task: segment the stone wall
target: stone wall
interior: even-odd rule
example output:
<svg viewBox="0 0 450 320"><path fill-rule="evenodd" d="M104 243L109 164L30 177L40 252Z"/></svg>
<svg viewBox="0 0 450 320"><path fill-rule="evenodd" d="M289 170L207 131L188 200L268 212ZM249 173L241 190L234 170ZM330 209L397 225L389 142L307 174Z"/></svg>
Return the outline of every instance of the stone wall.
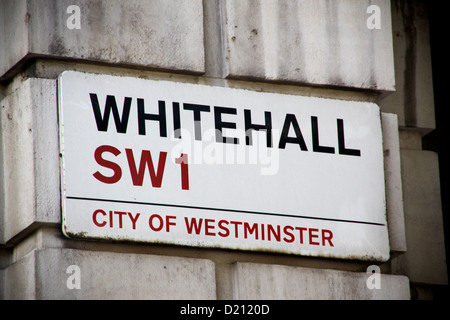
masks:
<svg viewBox="0 0 450 320"><path fill-rule="evenodd" d="M422 149L422 136L435 129L433 92L427 10L423 1L353 0L243 0L148 0L112 1L0 0L0 298L9 299L278 299L410 299L414 287L414 297L423 298L433 294L434 287L447 285L447 280L438 161L437 154ZM258 91L359 101L376 102L382 110L387 215L391 252L390 260L378 265L381 275L381 288L369 289L367 279L372 275L370 262L309 257L281 254L155 244L78 240L65 238L61 231L61 194L59 160L57 77L65 70L241 88ZM370 26L368 7L379 8L379 25ZM72 276L80 274L79 289ZM75 4L81 11L72 11Z"/></svg>

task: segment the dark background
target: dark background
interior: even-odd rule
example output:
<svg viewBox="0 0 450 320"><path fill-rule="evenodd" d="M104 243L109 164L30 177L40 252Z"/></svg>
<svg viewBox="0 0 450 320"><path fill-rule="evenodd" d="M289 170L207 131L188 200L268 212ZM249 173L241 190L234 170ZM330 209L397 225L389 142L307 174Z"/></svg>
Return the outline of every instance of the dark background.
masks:
<svg viewBox="0 0 450 320"><path fill-rule="evenodd" d="M448 33L450 29L449 25L450 21L450 17L448 16L447 7L443 1L432 0L427 2L430 27L430 36L432 67L435 109L436 125L436 130L423 137L423 149L437 152L439 157L440 180L443 217L447 266L447 275L449 275L449 260L450 236L449 221L450 223L449 208L450 204L449 197L449 174L450 150L449 146L450 108L449 97L445 95L450 93L448 68L450 55L447 44L449 38ZM449 285L434 289L434 299L450 299Z"/></svg>

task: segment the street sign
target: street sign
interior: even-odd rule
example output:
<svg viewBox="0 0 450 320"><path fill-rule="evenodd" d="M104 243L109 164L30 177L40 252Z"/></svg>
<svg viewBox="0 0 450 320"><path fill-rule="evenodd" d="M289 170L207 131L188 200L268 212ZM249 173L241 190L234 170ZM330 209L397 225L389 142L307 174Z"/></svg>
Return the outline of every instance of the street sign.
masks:
<svg viewBox="0 0 450 320"><path fill-rule="evenodd" d="M90 74L69 71L61 74L58 80L59 104L63 231L67 237L162 243L191 246L278 252L301 255L377 261L385 261L390 257L386 219L381 119L379 107L372 103L279 94L196 84Z"/></svg>

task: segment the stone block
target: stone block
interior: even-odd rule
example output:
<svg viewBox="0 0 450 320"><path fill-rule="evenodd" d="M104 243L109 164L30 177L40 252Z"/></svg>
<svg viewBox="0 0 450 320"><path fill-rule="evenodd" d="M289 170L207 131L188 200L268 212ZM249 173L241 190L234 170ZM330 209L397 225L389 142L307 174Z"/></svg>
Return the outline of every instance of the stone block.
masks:
<svg viewBox="0 0 450 320"><path fill-rule="evenodd" d="M0 189L0 243L4 243L35 223L60 223L60 203L59 146L56 93L56 81L43 79L29 79L21 83L17 89L0 101L1 147L0 158L3 180Z"/></svg>
<svg viewBox="0 0 450 320"><path fill-rule="evenodd" d="M265 0L261 1L251 0L226 0L225 32L227 67L227 76L233 78L247 78L302 83L323 86L337 86L390 91L395 89L391 25L390 0L363 1L343 0L338 1L316 0ZM369 29L366 22L373 13L366 13L370 5L376 5L379 9L380 29Z"/></svg>
<svg viewBox="0 0 450 320"><path fill-rule="evenodd" d="M406 252L407 246L406 247L405 227L403 207L403 195L401 175L399 136L397 115L393 114L382 113L383 146L384 150L384 164L386 191L386 205L390 247L391 252L396 253L402 253Z"/></svg>
<svg viewBox="0 0 450 320"><path fill-rule="evenodd" d="M434 100L432 74L429 27L426 1L412 1L392 0L392 27L394 50L396 92L386 96L379 103L382 111L397 114L400 127L418 128L424 135L435 128Z"/></svg>
<svg viewBox="0 0 450 320"><path fill-rule="evenodd" d="M338 300L392 299L397 300L410 298L409 282L407 277L380 273L379 284L369 279L372 273L354 272L275 265L244 263L235 263L234 268L233 294L235 299L275 299L285 300L289 299L302 300L306 299L323 300ZM369 289L367 282L368 278L373 289Z"/></svg>
<svg viewBox="0 0 450 320"><path fill-rule="evenodd" d="M438 158L436 153L430 151L414 150L401 150L401 157L405 223L407 245L408 249L406 253L392 260L392 267L394 272L407 275L412 282L420 283L444 285L448 284L443 225L440 191Z"/></svg>
<svg viewBox="0 0 450 320"><path fill-rule="evenodd" d="M34 252L25 256L18 262L3 270L4 282L2 285L3 293L2 299L6 299L10 300L17 299L36 299L35 282L36 273Z"/></svg>
<svg viewBox="0 0 450 320"><path fill-rule="evenodd" d="M34 250L5 270L5 299L87 299L92 300L105 299L216 299L215 274L215 267L213 262L209 260L126 253L99 252L69 249L45 249Z"/></svg>
<svg viewBox="0 0 450 320"><path fill-rule="evenodd" d="M34 56L43 56L61 59L72 59L94 61L98 62L195 73L204 73L203 13L201 0L149 0L113 1L106 0L98 1L81 0L76 3L79 9L80 29L72 27L76 12L67 9L74 2L67 0L6 0L0 2L0 18L3 22L0 26L0 60L0 79L19 62Z"/></svg>

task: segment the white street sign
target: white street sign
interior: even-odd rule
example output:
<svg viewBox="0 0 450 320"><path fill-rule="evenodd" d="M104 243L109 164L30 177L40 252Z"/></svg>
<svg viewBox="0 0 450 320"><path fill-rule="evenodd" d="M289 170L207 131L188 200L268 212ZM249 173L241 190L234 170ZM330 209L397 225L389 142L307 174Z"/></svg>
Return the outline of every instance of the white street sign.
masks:
<svg viewBox="0 0 450 320"><path fill-rule="evenodd" d="M386 220L382 138L379 106L372 103L287 95L194 84L88 74L68 71L61 74L58 81L63 212L63 231L68 237L149 242L193 246L281 252L302 255L378 261L385 261L390 257Z"/></svg>

